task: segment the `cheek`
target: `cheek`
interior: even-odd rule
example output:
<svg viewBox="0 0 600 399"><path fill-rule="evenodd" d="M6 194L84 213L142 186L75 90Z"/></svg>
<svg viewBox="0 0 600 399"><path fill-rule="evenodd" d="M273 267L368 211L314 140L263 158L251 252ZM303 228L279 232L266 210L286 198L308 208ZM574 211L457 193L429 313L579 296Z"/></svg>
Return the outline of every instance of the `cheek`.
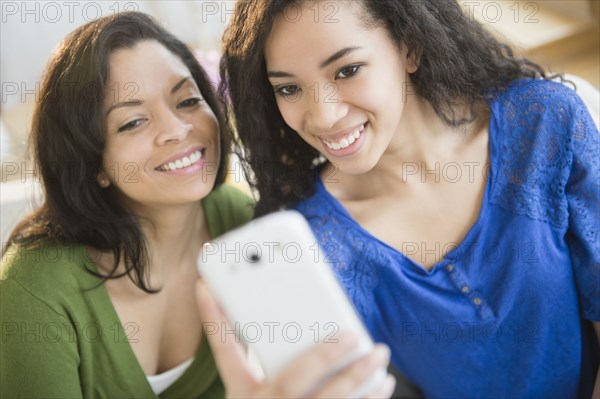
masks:
<svg viewBox="0 0 600 399"><path fill-rule="evenodd" d="M300 131L300 115L302 114L301 105L300 99L290 100L286 100L278 96L276 101L279 111L287 125L296 131Z"/></svg>
<svg viewBox="0 0 600 399"><path fill-rule="evenodd" d="M219 123L217 118L215 114L207 107L206 109L191 116L191 118L185 121L192 124L197 135L202 136L206 139L213 141L219 141Z"/></svg>
<svg viewBox="0 0 600 399"><path fill-rule="evenodd" d="M113 182L118 185L125 183L130 183L139 180L139 173L143 167L143 163L140 155L146 152L143 141L138 143L133 140L117 140L107 143L103 156L103 167L105 172Z"/></svg>
<svg viewBox="0 0 600 399"><path fill-rule="evenodd" d="M120 157L119 153L114 145L107 143L102 157L103 161L103 167L105 171L110 172L115 166L119 161Z"/></svg>
<svg viewBox="0 0 600 399"><path fill-rule="evenodd" d="M209 136L210 143L206 144L213 144L215 149L215 153L218 158L217 160L217 164L220 158L222 149L221 150L220 129L217 117L211 113L202 117L196 121L196 126L200 127L200 131L206 132Z"/></svg>
<svg viewBox="0 0 600 399"><path fill-rule="evenodd" d="M369 89L357 91L353 96L359 99L365 108L372 110L374 112L400 112L402 105L405 100L406 94L404 93L410 92L411 88L407 86L406 82L398 75L398 71L393 71L397 74L392 76L391 71L381 71L381 75L371 75L364 83L361 87L366 87ZM381 79L380 76L388 76L388 79Z"/></svg>
<svg viewBox="0 0 600 399"><path fill-rule="evenodd" d="M290 100L279 100L278 98L277 102L280 112L286 124L296 132L300 137L303 140L315 148L319 149L316 138L314 136L304 133L303 124L303 120L302 120L304 113L302 102L298 99L295 103Z"/></svg>
<svg viewBox="0 0 600 399"><path fill-rule="evenodd" d="M211 114L211 115L208 122L208 126L210 126L210 130L212 133L213 140L218 144L220 141L220 128L217 117L213 114Z"/></svg>

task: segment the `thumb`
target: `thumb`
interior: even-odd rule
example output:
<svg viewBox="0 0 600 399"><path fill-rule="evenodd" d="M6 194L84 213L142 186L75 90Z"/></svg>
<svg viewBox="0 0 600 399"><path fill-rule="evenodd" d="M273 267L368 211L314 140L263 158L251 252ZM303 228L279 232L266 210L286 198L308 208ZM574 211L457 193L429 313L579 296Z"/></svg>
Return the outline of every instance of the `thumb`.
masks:
<svg viewBox="0 0 600 399"><path fill-rule="evenodd" d="M256 389L260 385L248 364L245 352L237 337L231 334L232 328L208 288L203 281L199 280L196 285L196 296L201 318L203 322L204 330L211 348L218 370L227 392L228 396L236 396Z"/></svg>

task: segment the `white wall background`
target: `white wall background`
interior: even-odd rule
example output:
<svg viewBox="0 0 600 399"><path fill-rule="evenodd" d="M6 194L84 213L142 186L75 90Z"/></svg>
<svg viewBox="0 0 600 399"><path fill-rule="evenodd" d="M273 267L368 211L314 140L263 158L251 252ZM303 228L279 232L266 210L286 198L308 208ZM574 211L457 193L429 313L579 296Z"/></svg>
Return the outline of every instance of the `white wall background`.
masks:
<svg viewBox="0 0 600 399"><path fill-rule="evenodd" d="M192 47L206 50L218 48L222 32L235 4L234 0L216 1L203 0L195 1L127 1L105 0L103 1L1 1L0 57L0 77L3 82L17 82L27 84L26 88L32 88L39 78L45 64L55 46L71 31L77 27L96 18L113 14L118 11L135 10L148 13L161 22L166 28ZM19 96L8 96L2 99L3 106L13 104Z"/></svg>
<svg viewBox="0 0 600 399"><path fill-rule="evenodd" d="M153 16L166 28L190 46L193 50L218 51L223 30L231 15L235 4L235 0L161 1L125 1L109 0L87 1L4 1L0 2L0 69L1 91L0 126L0 146L2 169L0 188L1 211L0 216L0 243L4 241L11 227L33 207L32 194L39 192L24 161L28 128L33 108L36 100L35 91L39 84L43 70L53 50L67 34L77 27L95 19L122 11L133 10L145 12Z"/></svg>

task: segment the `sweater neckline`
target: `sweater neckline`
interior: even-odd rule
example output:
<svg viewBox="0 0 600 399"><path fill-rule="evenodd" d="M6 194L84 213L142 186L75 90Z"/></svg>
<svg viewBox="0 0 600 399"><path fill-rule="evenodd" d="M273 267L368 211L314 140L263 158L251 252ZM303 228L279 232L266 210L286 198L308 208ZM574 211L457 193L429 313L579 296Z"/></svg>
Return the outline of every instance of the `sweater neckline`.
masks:
<svg viewBox="0 0 600 399"><path fill-rule="evenodd" d="M159 394L155 393L147 377L128 340L132 336L127 325L123 326L108 292L104 284L101 284L88 292L96 298L91 301L100 306L106 304L105 308L111 321L110 330L113 335L110 339L111 343L120 344L115 352L121 367L128 370L136 376L134 386L141 391L135 392L141 397L155 397L166 394L173 389L177 390L180 382L192 378L196 385L200 382L198 378L198 370L204 371L203 375L217 375L216 367L205 332L201 336L201 340L194 356L188 366L179 377ZM87 269L97 274L98 270L92 258L87 252L85 245L79 245L80 255ZM206 219L211 239L215 233L215 224L214 215L210 215L205 212ZM207 378L202 381L206 385L205 390L213 383L214 378ZM201 200L204 211L209 200L210 195Z"/></svg>
<svg viewBox="0 0 600 399"><path fill-rule="evenodd" d="M375 242L384 247L389 251L402 259L404 264L419 274L432 275L438 270L445 267L451 263L457 262L463 255L467 253L472 244L476 242L476 238L486 223L490 206L491 192L493 191L495 179L495 165L498 165L498 157L495 139L496 127L496 122L494 114L493 103L490 103L490 117L488 127L488 143L489 161L488 174L484 194L478 216L477 218L461 241L452 249L438 262L428 269L421 264L406 256L402 251L395 248L376 237L360 225L347 210L326 188L319 173L316 174L315 181L317 192L320 192L338 214L349 222L358 232L369 240Z"/></svg>

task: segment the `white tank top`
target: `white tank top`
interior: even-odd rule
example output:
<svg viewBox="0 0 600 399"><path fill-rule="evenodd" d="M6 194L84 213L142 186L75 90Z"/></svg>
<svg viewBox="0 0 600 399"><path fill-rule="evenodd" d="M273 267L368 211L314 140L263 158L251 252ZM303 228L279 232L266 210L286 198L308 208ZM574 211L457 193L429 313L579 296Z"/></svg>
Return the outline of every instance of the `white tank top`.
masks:
<svg viewBox="0 0 600 399"><path fill-rule="evenodd" d="M160 374L146 377L152 389L157 396L161 393L183 375L193 362L194 358L192 358L182 363L175 367Z"/></svg>

